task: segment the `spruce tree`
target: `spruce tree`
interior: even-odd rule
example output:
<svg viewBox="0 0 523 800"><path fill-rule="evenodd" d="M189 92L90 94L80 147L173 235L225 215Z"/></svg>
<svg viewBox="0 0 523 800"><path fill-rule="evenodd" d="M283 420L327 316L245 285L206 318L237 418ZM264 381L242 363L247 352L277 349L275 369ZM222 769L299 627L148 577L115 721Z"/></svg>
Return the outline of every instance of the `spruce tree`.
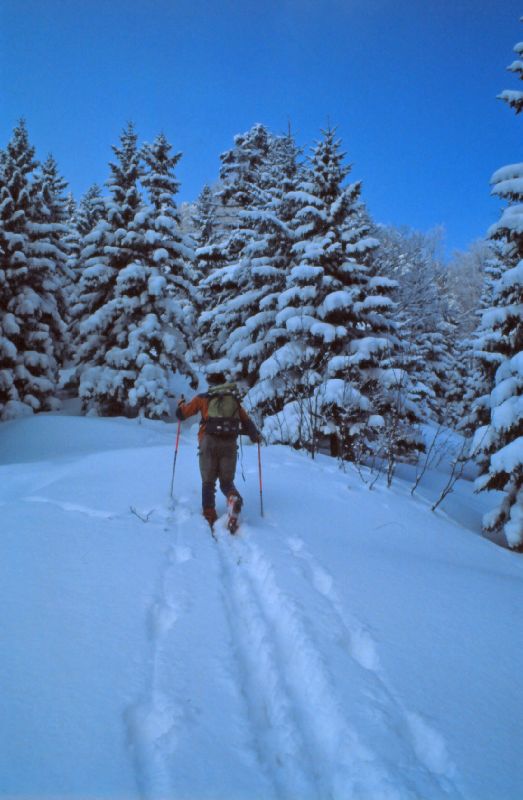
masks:
<svg viewBox="0 0 523 800"><path fill-rule="evenodd" d="M328 129L314 148L307 173L296 191L289 192L289 199L293 200L293 242L285 290L278 296L278 311L275 322L284 332L280 345L260 368L261 384L252 391L255 404L271 404L276 413L267 422L266 431L273 438L301 443L314 450L318 434L333 433L342 458L354 457L357 449L371 451L392 409L393 397L405 376L394 365L393 357L398 345L395 327L391 319L393 282L372 270L372 255L377 245L370 220L361 199L361 183L344 184L350 170L334 130Z"/></svg>
<svg viewBox="0 0 523 800"><path fill-rule="evenodd" d="M127 339L126 313L129 309L126 284L140 268L134 264L138 234L133 229L134 217L142 210L143 204L139 189L140 162L134 125L129 124L122 133L119 146L112 146L116 159L110 163L111 176L107 183L111 193L106 205L106 217L101 219L85 241L90 250L81 279L80 295L90 314L80 324L80 333L76 356L80 386L79 391L84 411L104 415L130 414L129 392L135 379L132 369L126 369L125 358L119 354Z"/></svg>
<svg viewBox="0 0 523 800"><path fill-rule="evenodd" d="M100 223L106 221L107 209L99 186L93 185L81 199L70 221L70 226L76 229L78 238L77 255L71 254L70 266L72 271L73 283L71 302L71 336L74 359L77 360L77 350L80 345L80 324L100 305L103 294L103 281L99 281L100 273L99 266L101 260L106 259L103 250L104 232L109 227Z"/></svg>
<svg viewBox="0 0 523 800"><path fill-rule="evenodd" d="M201 259L203 263L212 263L212 250L219 239L220 231L220 225L218 217L218 199L210 186L207 183L203 188L195 204L192 220L195 232L195 244L198 251L197 255ZM209 269L202 269L201 272L204 273Z"/></svg>
<svg viewBox="0 0 523 800"><path fill-rule="evenodd" d="M448 289L445 271L438 254L441 232L437 229L426 234L411 229L382 226L376 231L381 244L376 256L376 267L385 275L397 282L395 317L401 328L401 343L400 364L411 376L410 400L419 404L422 415L444 424L449 424L448 405L450 394L454 389L456 366L455 350L456 326Z"/></svg>
<svg viewBox="0 0 523 800"><path fill-rule="evenodd" d="M53 239L56 229L50 220L51 210L46 204L48 199L35 179L36 162L34 149L30 144L25 123L20 121L3 155L0 176L0 290L2 294L0 332L0 416L4 419L24 414L58 408L57 396L58 357L66 330L57 302L60 291Z"/></svg>
<svg viewBox="0 0 523 800"><path fill-rule="evenodd" d="M53 156L49 155L41 165L36 177L34 189L36 203L39 210L39 221L42 239L46 244L47 256L55 265L57 284L55 295L60 315L67 327L70 323L70 311L74 278L71 267L69 247L68 202L66 191L68 184L59 171L57 163ZM62 366L69 352L67 340L59 342L58 356Z"/></svg>
<svg viewBox="0 0 523 800"><path fill-rule="evenodd" d="M212 295L209 289L204 289L203 283L213 270L223 266L225 262L223 250L221 245L222 233L219 217L219 200L211 187L206 184L203 188L193 207L190 219L194 243L194 275L198 285L193 297L195 317L198 321L201 314L211 305ZM195 357L199 361L204 360L204 347L199 335L194 344Z"/></svg>
<svg viewBox="0 0 523 800"><path fill-rule="evenodd" d="M260 366L270 356L284 335L276 323L276 317L279 311L278 300L285 287L293 243L292 222L295 205L291 198L291 192L296 190L299 174L298 151L292 137L288 135L284 137L271 136L266 160L260 173L260 187L256 202L241 214L251 231L251 238L243 250L241 262L241 276L244 292L235 302L236 324L229 333L223 347L224 355L231 361L237 378L241 378L249 388L258 383Z"/></svg>
<svg viewBox="0 0 523 800"><path fill-rule="evenodd" d="M186 359L185 333L180 324L180 314L187 316L190 310L184 260L191 255L177 232L177 218L172 196L178 185L171 171L179 157L170 155L170 145L160 136L153 145L145 147L146 168L143 167L134 127L130 124L122 134L120 147L113 147L116 159L110 166L112 174L108 184L112 196L107 202L107 219L102 218L86 239L91 251L82 276L81 287L87 295L91 313L80 325L80 342L77 352L80 376L80 394L84 410L107 415L138 413L157 418L169 416L170 379L174 369L193 376ZM140 178L150 194L150 206L145 203L140 187Z"/></svg>
<svg viewBox="0 0 523 800"><path fill-rule="evenodd" d="M214 268L202 283L204 310L197 323L205 360L227 359L226 346L229 332L238 329L245 321L242 297L249 291L252 299L251 273L244 252L255 236L252 217L247 213L263 206L266 195L264 191L264 174L268 164L272 137L264 125L256 124L246 133L235 137L233 148L221 155L220 186L217 192L221 205L221 238L219 249L215 248L213 254Z"/></svg>
<svg viewBox="0 0 523 800"><path fill-rule="evenodd" d="M486 531L503 532L511 548L523 550L523 318L521 312L523 303L523 163L502 167L492 177L493 193L509 202L499 221L488 231L491 237L504 243L508 254L504 271L494 285L491 306L483 315L482 324L492 362L496 367L490 394L490 424L477 429L474 446L479 455L481 474L477 481L478 490L497 490L505 492L500 505L483 520ZM518 114L523 108L523 92L506 91L501 96ZM523 77L521 62L508 68ZM520 43L515 48L519 55L523 49Z"/></svg>
<svg viewBox="0 0 523 800"><path fill-rule="evenodd" d="M180 218L174 197L180 186L173 171L181 157L181 153L171 154L172 146L161 133L152 144L145 144L142 149L142 155L145 165L142 180L150 201L143 224L145 239L144 262L148 265L150 292L154 280L158 283L157 300L158 308L156 312L161 330L160 339L157 333L153 349L156 354L156 362L165 370L166 392L168 385L167 375L170 369L187 377L194 388L197 384L197 378L190 361L190 353L195 327L195 296L197 292L197 281L195 268L194 241L189 235L182 232Z"/></svg>
<svg viewBox="0 0 523 800"><path fill-rule="evenodd" d="M479 322L471 336L463 341L462 361L466 365L465 386L462 404L463 412L458 428L471 436L478 428L488 425L490 418L490 392L494 382L496 371L502 360L497 352L498 346L498 336L489 328L487 316L485 328L481 316L492 307L496 285L507 266L515 266L514 258L510 254L510 248L501 241L493 241L491 257L485 261L482 291L477 312Z"/></svg>
<svg viewBox="0 0 523 800"><path fill-rule="evenodd" d="M77 224L78 230L82 238L85 237L95 228L99 221L105 218L107 211L101 188L98 184L93 184L87 191L80 200L77 211Z"/></svg>

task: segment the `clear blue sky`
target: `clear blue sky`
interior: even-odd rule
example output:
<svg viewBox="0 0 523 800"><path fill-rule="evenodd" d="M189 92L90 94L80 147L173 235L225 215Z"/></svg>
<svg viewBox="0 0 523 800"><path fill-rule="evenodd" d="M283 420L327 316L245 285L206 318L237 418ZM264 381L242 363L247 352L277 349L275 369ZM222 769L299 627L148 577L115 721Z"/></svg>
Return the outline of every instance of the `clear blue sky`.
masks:
<svg viewBox="0 0 523 800"><path fill-rule="evenodd" d="M134 120L140 140L150 141L161 130L184 155L177 172L182 184L179 200L194 200L205 183L217 179L220 153L232 146L233 136L260 121L277 133L286 131L289 119L298 143L307 148L327 123L337 126L356 179L362 179L364 196L374 220L426 230L441 223L447 229L447 249L464 248L500 216L501 204L490 196L489 177L498 167L522 160L523 121L495 97L504 88L523 88L506 68L515 56L511 48L523 38L522 5L512 0L145 0L0 0L0 147L5 146L19 117L26 117L31 139L41 160L51 151L77 197L94 182L105 183L112 151L126 122Z"/></svg>

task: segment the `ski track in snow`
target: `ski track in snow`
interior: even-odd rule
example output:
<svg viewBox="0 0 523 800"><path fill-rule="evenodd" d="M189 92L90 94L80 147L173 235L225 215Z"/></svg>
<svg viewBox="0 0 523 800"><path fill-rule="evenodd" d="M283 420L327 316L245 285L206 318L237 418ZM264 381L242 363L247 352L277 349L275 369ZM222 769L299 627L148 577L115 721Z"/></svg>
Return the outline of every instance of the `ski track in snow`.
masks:
<svg viewBox="0 0 523 800"><path fill-rule="evenodd" d="M367 730L359 731L361 712L352 714L350 708L345 708L329 666L317 641L314 619L279 585L276 568L266 550L254 540L248 524L242 523L239 536L231 538L222 519L216 526L216 543L209 536L206 544L194 522L194 514L180 502L163 529L174 523L174 541L168 548L148 623L151 646L148 683L143 698L126 712L126 722L141 795L148 800L178 796L173 778L173 758L183 737L191 736L188 704L181 701L183 685L191 683L191 675L185 674L182 660L173 671L165 664L179 618L190 611L191 597L183 578L184 566L194 558L213 558L217 564L223 608L230 633L232 662L241 694L251 747L275 796L284 800L347 800L352 799L415 800L419 798L462 797L454 781L454 769L441 736L421 716L406 709L385 678L379 661L378 647L367 627L345 610L337 594L334 579L309 552L300 537L283 539L288 558L297 565L310 595L320 600L332 626L336 627L348 670L359 670L365 713L382 738L393 740L391 760L378 758ZM188 533L197 544L198 552L186 543Z"/></svg>
<svg viewBox="0 0 523 800"><path fill-rule="evenodd" d="M354 798L406 799L420 796L407 788L405 776L399 781L360 738L346 718L324 659L315 644L312 629L294 601L280 589L271 562L250 539L247 527L243 524L241 538L221 541L219 551L223 569L225 594L241 680L253 731L257 733L258 756L281 798L331 798L335 800ZM328 574L315 570L315 589L329 595L331 585ZM369 642L360 647L359 655L369 665Z"/></svg>
<svg viewBox="0 0 523 800"><path fill-rule="evenodd" d="M27 496L23 498L26 502L45 503L55 506L66 512L80 513L93 518L106 519L110 520L116 518L118 515L112 512L94 509L80 505L63 501L57 501L41 496Z"/></svg>
<svg viewBox="0 0 523 800"><path fill-rule="evenodd" d="M307 549L302 539L293 536L287 539L288 548L302 568L302 573L316 591L324 598L330 609L332 616L337 622L341 636L348 640L351 655L360 666L372 673L376 689L375 698L393 710L395 718L402 718L404 725L400 727L409 733L409 743L416 758L433 778L441 793L460 798L461 794L456 784L456 769L449 756L444 739L431 725L418 714L407 709L401 699L387 681L380 664L377 645L367 628L357 619L343 608L336 591L333 578L318 562Z"/></svg>
<svg viewBox="0 0 523 800"><path fill-rule="evenodd" d="M180 737L187 722L187 708L177 700L181 687L165 681L164 652L173 629L181 615L187 613L190 607L190 597L184 585L180 567L193 558L193 549L184 543L181 525L190 518L191 514L182 507L165 516L164 531L174 524L175 528L175 542L168 547L159 582L159 589L150 609L147 624L151 646L148 684L145 695L139 702L128 709L125 716L129 742L134 756L138 786L143 798L172 798L172 784L169 760L177 748Z"/></svg>

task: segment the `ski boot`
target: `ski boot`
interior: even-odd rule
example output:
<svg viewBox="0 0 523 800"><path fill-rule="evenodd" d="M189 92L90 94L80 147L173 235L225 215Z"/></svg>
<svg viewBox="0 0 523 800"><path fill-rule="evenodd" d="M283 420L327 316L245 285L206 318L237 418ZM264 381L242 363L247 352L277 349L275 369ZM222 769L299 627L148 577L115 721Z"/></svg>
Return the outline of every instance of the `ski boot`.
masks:
<svg viewBox="0 0 523 800"><path fill-rule="evenodd" d="M217 519L217 515L216 511L214 507L208 508L203 508L203 515L209 524L211 531L213 531L214 525Z"/></svg>
<svg viewBox="0 0 523 800"><path fill-rule="evenodd" d="M227 528L231 534L235 534L239 526L239 516L243 503L242 498L237 494L232 493L228 496L227 503L227 509L228 513Z"/></svg>

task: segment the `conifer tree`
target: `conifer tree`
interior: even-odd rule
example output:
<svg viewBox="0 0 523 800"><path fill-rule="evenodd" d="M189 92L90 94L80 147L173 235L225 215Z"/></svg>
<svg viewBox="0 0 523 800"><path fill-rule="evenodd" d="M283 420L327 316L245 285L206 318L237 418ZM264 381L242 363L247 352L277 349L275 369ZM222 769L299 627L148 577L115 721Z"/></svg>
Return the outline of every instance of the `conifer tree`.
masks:
<svg viewBox="0 0 523 800"><path fill-rule="evenodd" d="M15 129L2 159L0 174L0 288L1 295L0 314L0 416L4 419L24 414L57 408L58 353L64 337L65 327L58 308L59 284L52 237L56 230L51 222L41 222L50 218L51 212L34 176L37 165L34 148L30 144L25 124L22 120Z"/></svg>
<svg viewBox="0 0 523 800"><path fill-rule="evenodd" d="M92 251L82 276L81 289L89 295L91 314L80 325L80 343L77 353L80 375L80 393L84 410L109 415L138 413L157 418L169 415L170 379L173 369L191 373L185 358L186 345L177 314L188 312L188 302L183 293L186 289L186 278L180 258L187 255L176 231L176 214L171 194L178 187L171 170L179 158L170 155L170 145L160 136L154 144L145 148L147 168L144 173L133 125L129 125L122 134L120 146L113 148L117 159L110 165L112 175L108 183L112 196L107 203L107 219L101 219L86 240ZM146 206L140 190L140 178L149 192L151 204Z"/></svg>
<svg viewBox="0 0 523 800"><path fill-rule="evenodd" d="M499 221L489 230L489 235L505 244L509 255L503 273L494 285L491 307L484 312L481 325L485 333L485 352L490 352L492 363L496 368L490 394L490 423L477 430L474 443L475 451L479 453L480 475L477 482L478 490L499 490L504 492L504 498L500 505L484 519L485 530L503 532L511 548L523 550L523 318L521 312L523 303L523 163L502 167L492 177L493 193L509 202ZM523 109L523 92L507 91L500 96L518 113ZM520 61L508 67L523 79L523 68ZM515 49L521 55L523 46L519 43Z"/></svg>
<svg viewBox="0 0 523 800"><path fill-rule="evenodd" d="M86 236L95 228L99 221L106 217L107 211L101 188L98 184L93 184L86 192L81 199L78 205L77 214L77 225L79 233L82 238Z"/></svg>
<svg viewBox="0 0 523 800"><path fill-rule="evenodd" d="M195 244L198 251L198 257L204 262L212 262L212 252L207 253L205 249L208 248L211 252L219 239L220 231L220 224L218 218L218 199L210 186L207 183L203 188L196 202L192 218L195 231ZM207 272L208 270L202 268L202 272Z"/></svg>
<svg viewBox="0 0 523 800"><path fill-rule="evenodd" d="M213 296L213 290L204 283L213 271L224 266L226 262L223 246L223 230L220 218L220 202L215 192L209 185L205 185L202 190L193 208L191 218L194 242L194 252L195 256L194 269L195 279L198 285L193 297L196 322L196 329L204 332L200 322L201 314L216 306L217 298ZM193 347L195 359L200 362L206 361L210 345L205 336L197 335Z"/></svg>
<svg viewBox="0 0 523 800"><path fill-rule="evenodd" d="M68 215L66 190L68 185L65 179L60 174L57 163L53 156L49 155L41 165L34 184L35 203L39 211L39 220L41 239L45 244L47 256L55 265L57 284L55 292L55 297L60 315L66 326L69 326L72 288L74 279L70 261L70 256L68 244L70 231L68 223ZM67 356L68 349L66 340L62 340L58 352L61 366Z"/></svg>
<svg viewBox="0 0 523 800"><path fill-rule="evenodd" d="M466 367L462 405L463 412L458 427L468 435L472 435L478 428L488 425L490 420L490 392L494 382L496 371L501 362L498 352L498 336L487 326L483 327L482 315L492 307L497 283L507 267L515 265L514 257L506 244L500 241L492 241L492 256L485 263L482 292L477 313L479 321L473 334L463 341L462 360Z"/></svg>
<svg viewBox="0 0 523 800"><path fill-rule="evenodd" d="M99 186L94 184L81 199L70 220L70 227L77 232L78 241L76 256L73 248L70 258L70 265L73 281L70 309L71 317L71 332L72 350L76 361L76 351L79 346L80 338L79 328L81 323L95 310L100 301L100 286L94 276L100 274L96 268L103 257L103 245L100 244L102 221L106 221L107 209ZM91 267L95 267L94 274L87 272Z"/></svg>
<svg viewBox="0 0 523 800"><path fill-rule="evenodd" d="M376 267L384 274L397 282L395 318L400 326L402 334L400 360L402 366L411 376L411 399L420 405L420 410L424 417L449 425L448 408L450 393L454 391L456 368L455 346L456 328L445 274L438 252L441 234L437 229L427 234L405 228L381 227L376 231L381 244L376 257Z"/></svg>
<svg viewBox="0 0 523 800"><path fill-rule="evenodd" d="M204 311L200 316L198 324L199 334L206 360L214 360L224 357L228 333L235 330L243 324L245 317L241 308L242 302L237 300L250 289L251 280L250 271L243 257L245 248L251 243L255 235L252 225L252 219L247 212L263 207L265 198L263 182L265 169L268 163L272 137L263 125L257 123L247 133L234 137L234 147L221 155L220 188L217 193L222 207L220 252L214 250L214 270L202 281ZM219 266L220 259L223 265Z"/></svg>
<svg viewBox="0 0 523 800"><path fill-rule="evenodd" d="M194 336L195 320L195 305L194 298L197 292L197 282L195 269L194 240L187 234L182 233L179 214L174 197L179 189L179 184L173 172L181 157L181 153L171 154L172 146L161 133L152 144L145 144L142 149L145 168L142 177L142 183L148 193L150 203L143 224L145 231L145 242L144 261L149 267L151 277L157 274L159 279L158 284L164 286L158 317L163 329L161 344L155 340L154 348L158 359L165 367L188 377L193 387L197 385L196 375L190 363L189 353Z"/></svg>
<svg viewBox="0 0 523 800"><path fill-rule="evenodd" d="M288 197L294 201L292 257L284 291L279 295L276 323L285 333L284 340L259 369L262 380L252 393L253 405L272 403L277 413L267 421L266 433L281 440L283 435L292 441L308 439L307 446L314 450L314 437L320 432L335 433L343 458L355 457L355 441L370 450L392 406L394 394L405 376L394 366L393 355L397 348L397 338L390 314L393 305L390 296L395 284L371 270L371 256L378 243L371 229L371 224L360 197L361 183L343 185L352 167L344 163L344 155L334 130L328 129L313 150L309 169L297 191L291 191ZM285 433L283 419L289 430Z"/></svg>
<svg viewBox="0 0 523 800"><path fill-rule="evenodd" d="M299 172L298 151L292 137L288 135L284 137L270 136L267 156L260 174L260 185L256 203L242 213L243 220L249 225L251 232L250 240L243 249L239 272L244 291L234 302L236 325L231 329L223 346L223 353L233 364L235 378L241 378L249 388L258 382L260 365L271 355L283 335L275 321L279 311L278 300L285 287L293 242L292 222L295 204L291 197L291 192L297 189Z"/></svg>

